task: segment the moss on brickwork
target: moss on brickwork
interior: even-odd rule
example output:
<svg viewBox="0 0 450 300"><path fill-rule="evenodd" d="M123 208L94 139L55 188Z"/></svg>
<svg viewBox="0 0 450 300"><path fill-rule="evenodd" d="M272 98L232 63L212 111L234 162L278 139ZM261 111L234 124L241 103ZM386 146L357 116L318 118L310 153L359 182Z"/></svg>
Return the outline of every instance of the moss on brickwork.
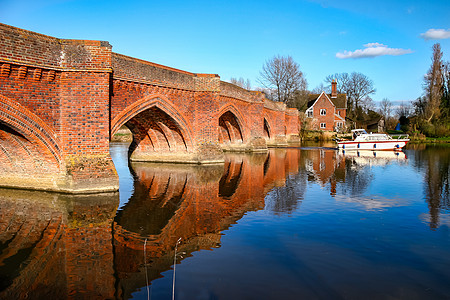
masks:
<svg viewBox="0 0 450 300"><path fill-rule="evenodd" d="M41 189L71 193L105 192L118 189L118 177L109 154L110 133L115 133L124 123L133 133L133 140L130 147L130 160L199 164L220 163L224 162L223 151L258 152L267 151L267 144L278 147L287 145L286 135L296 134L299 130L298 111L287 109L284 104L267 100L262 93L249 91L221 81L219 75L193 73L114 53L110 44L103 41L69 40L50 37L0 23L0 93L3 97L0 108L7 130L0 128L0 134L5 133L2 143L4 154L0 152L0 186ZM113 137L113 141L129 142L132 135L119 133ZM17 136L24 146L17 145ZM22 159L31 153L32 159Z"/></svg>
<svg viewBox="0 0 450 300"><path fill-rule="evenodd" d="M209 161L222 160L223 162L223 152L220 148L218 144L214 143L210 143L208 142L206 143L201 143L201 144L197 146L196 152L196 156L199 161Z"/></svg>
<svg viewBox="0 0 450 300"><path fill-rule="evenodd" d="M109 155L71 155L66 157L64 168L65 175L63 180L58 187L61 189L76 192L96 192L117 191L119 187L118 176L111 158Z"/></svg>

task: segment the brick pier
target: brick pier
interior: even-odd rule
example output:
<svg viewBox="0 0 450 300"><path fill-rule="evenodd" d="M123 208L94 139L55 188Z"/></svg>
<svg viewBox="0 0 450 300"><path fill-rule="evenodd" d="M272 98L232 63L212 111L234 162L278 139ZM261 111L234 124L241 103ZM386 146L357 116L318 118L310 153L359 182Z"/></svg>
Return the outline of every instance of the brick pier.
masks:
<svg viewBox="0 0 450 300"><path fill-rule="evenodd" d="M118 189L118 177L109 154L109 142L112 135L124 124L134 133L129 152L131 161L156 161L203 164L223 162L223 151L267 151L267 146L284 146L298 135L299 129L298 111L267 99L259 92L249 91L220 80L219 75L192 73L114 53L110 44L103 41L71 40L51 37L6 25L0 23L0 186L58 191L72 193L86 193L114 191Z"/></svg>

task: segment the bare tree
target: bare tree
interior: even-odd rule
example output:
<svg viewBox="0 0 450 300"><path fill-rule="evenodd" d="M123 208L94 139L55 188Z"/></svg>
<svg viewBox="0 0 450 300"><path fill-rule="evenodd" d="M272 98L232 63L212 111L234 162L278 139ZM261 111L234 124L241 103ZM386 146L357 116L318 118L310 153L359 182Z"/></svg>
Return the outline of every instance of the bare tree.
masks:
<svg viewBox="0 0 450 300"><path fill-rule="evenodd" d="M411 105L406 104L403 102L397 107L396 112L397 117L401 118L402 117L408 117L412 115L412 113L413 109L412 109Z"/></svg>
<svg viewBox="0 0 450 300"><path fill-rule="evenodd" d="M379 113L384 117L385 121L386 128L395 128L396 123L397 125L397 121L393 116L393 106L392 102L388 99L387 98L383 98L381 102L379 104Z"/></svg>
<svg viewBox="0 0 450 300"><path fill-rule="evenodd" d="M258 87L257 86L256 91L262 92L265 96L266 98L271 100L274 101L275 101L275 99L274 90L265 88Z"/></svg>
<svg viewBox="0 0 450 300"><path fill-rule="evenodd" d="M385 98L383 98L381 102L379 104L380 109L379 110L380 113L386 120L390 118L391 117L392 109L392 103L389 99Z"/></svg>
<svg viewBox="0 0 450 300"><path fill-rule="evenodd" d="M373 86L373 81L371 80L365 75L361 73L353 72L351 75L351 87L348 92L350 92L348 97L351 98L356 109L358 108L359 104L363 99L372 94L377 90Z"/></svg>
<svg viewBox="0 0 450 300"><path fill-rule="evenodd" d="M373 86L373 81L363 74L358 72L353 72L349 75L348 73L337 73L326 77L325 81L331 85L331 81L336 78L337 82L337 89L338 93L343 93L347 94L348 105L347 112L348 117L357 117L362 112L361 103L365 99L376 92L376 90Z"/></svg>
<svg viewBox="0 0 450 300"><path fill-rule="evenodd" d="M324 91L328 93L329 93L328 88L327 88L322 84L324 83L320 83L319 85L314 88L311 92L313 94L321 94L323 90Z"/></svg>
<svg viewBox="0 0 450 300"><path fill-rule="evenodd" d="M351 78L349 74L347 73L336 73L326 77L325 82L328 83L327 88L327 92L330 93L331 91L331 82L335 79L337 83L336 87L337 89L337 93L343 93L348 94L351 86L350 81L351 83Z"/></svg>
<svg viewBox="0 0 450 300"><path fill-rule="evenodd" d="M440 112L439 108L443 94L443 62L442 58L443 54L439 43L433 44L432 64L428 72L424 77L424 88L426 104L425 107L425 116L428 122L439 117Z"/></svg>
<svg viewBox="0 0 450 300"><path fill-rule="evenodd" d="M233 77L231 78L230 79L230 83L231 83L238 86L248 90L251 90L251 83L249 79L245 80L243 79L245 78L241 77L238 79L237 79Z"/></svg>
<svg viewBox="0 0 450 300"><path fill-rule="evenodd" d="M375 103L371 97L369 96L367 96L361 100L360 103L362 110L366 113L367 113L371 110L374 111L375 109Z"/></svg>
<svg viewBox="0 0 450 300"><path fill-rule="evenodd" d="M284 57L278 55L266 61L260 73L258 80L265 88L270 89L274 91L274 100L288 104L293 100L295 92L298 90L306 90L307 84L302 72L300 70L300 66L293 60L291 56Z"/></svg>

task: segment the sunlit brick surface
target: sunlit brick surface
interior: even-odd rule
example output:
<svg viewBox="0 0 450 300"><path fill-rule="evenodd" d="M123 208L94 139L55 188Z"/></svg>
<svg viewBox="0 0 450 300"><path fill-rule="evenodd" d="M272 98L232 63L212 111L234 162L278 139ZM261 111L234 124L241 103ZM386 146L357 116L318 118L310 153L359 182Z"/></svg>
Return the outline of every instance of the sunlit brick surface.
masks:
<svg viewBox="0 0 450 300"><path fill-rule="evenodd" d="M104 41L70 40L51 37L2 24L0 25L0 161L4 163L0 170L0 186L25 187L78 193L118 190L118 179L109 154L109 142L112 135L124 124L133 132L133 142L129 152L131 160L144 161L166 161L192 163L223 162L223 151L267 151L267 146L285 146L289 140L299 132L298 112L266 99L262 93L250 91L222 81L218 75L192 73L114 53L110 44Z"/></svg>

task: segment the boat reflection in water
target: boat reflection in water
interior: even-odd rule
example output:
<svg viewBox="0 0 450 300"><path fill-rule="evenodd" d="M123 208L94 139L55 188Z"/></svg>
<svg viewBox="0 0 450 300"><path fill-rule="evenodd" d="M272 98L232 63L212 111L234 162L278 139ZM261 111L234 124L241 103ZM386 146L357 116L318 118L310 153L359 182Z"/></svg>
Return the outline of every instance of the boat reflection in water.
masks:
<svg viewBox="0 0 450 300"><path fill-rule="evenodd" d="M385 269L378 269L380 259L385 266L407 272L396 255L379 256L379 250L408 253L410 240L396 241L414 232L414 243L419 237L424 249L436 242L423 227L438 229L449 219L448 185L449 159L445 151L438 156L436 151L405 152L413 159L407 159L404 152L338 151L325 148L277 149L264 154L227 154L225 163L220 165L196 166L143 163L130 163L129 170L133 178L124 189L134 192L118 210L119 194L74 196L32 191L0 190L0 299L44 298L53 299L114 299L147 298L154 287L154 298L170 298L172 269L177 241L182 238L177 248L177 263L182 263L177 289L184 295L196 295L206 287L221 298L246 298L245 287L254 295L264 299L270 284L273 298L313 298L318 295L329 298L350 294L360 298L373 288L373 281L387 279L380 286L379 295L393 295L389 287L394 275L386 277ZM195 259L182 261L200 250L218 249L213 266ZM426 202L417 215L406 210L397 224L398 211L388 209L404 206L417 207ZM210 273L194 272L196 278L186 279L186 268L210 268ZM421 179L420 172L426 172L424 196L416 191ZM404 281L405 289L417 291L418 280ZM411 262L411 268L419 268L423 260L433 254L426 253L418 258L418 267ZM377 244L386 235L392 235L389 243ZM239 221L239 225L228 231L225 245L224 232ZM250 215L251 222L242 218L248 213L265 209ZM247 259L247 255L257 252L257 259ZM411 182L407 189L400 190L401 184ZM443 239L439 249L449 249ZM416 252L406 260L416 261ZM400 176L410 171L407 181ZM327 255L338 248L337 256ZM126 165L126 150L121 164ZM243 279L239 274L253 274ZM417 223L418 218L430 224ZM220 281L211 281L213 277L220 277ZM390 226L379 226L384 223L389 221ZM285 289L283 283L288 284L291 289ZM395 275L396 279L409 277Z"/></svg>
<svg viewBox="0 0 450 300"><path fill-rule="evenodd" d="M403 151L354 151L356 150L349 151L343 150L339 150L339 153L346 158L350 158L358 164L361 165L377 165L379 166L386 165L393 162L399 163L406 162L407 156Z"/></svg>

